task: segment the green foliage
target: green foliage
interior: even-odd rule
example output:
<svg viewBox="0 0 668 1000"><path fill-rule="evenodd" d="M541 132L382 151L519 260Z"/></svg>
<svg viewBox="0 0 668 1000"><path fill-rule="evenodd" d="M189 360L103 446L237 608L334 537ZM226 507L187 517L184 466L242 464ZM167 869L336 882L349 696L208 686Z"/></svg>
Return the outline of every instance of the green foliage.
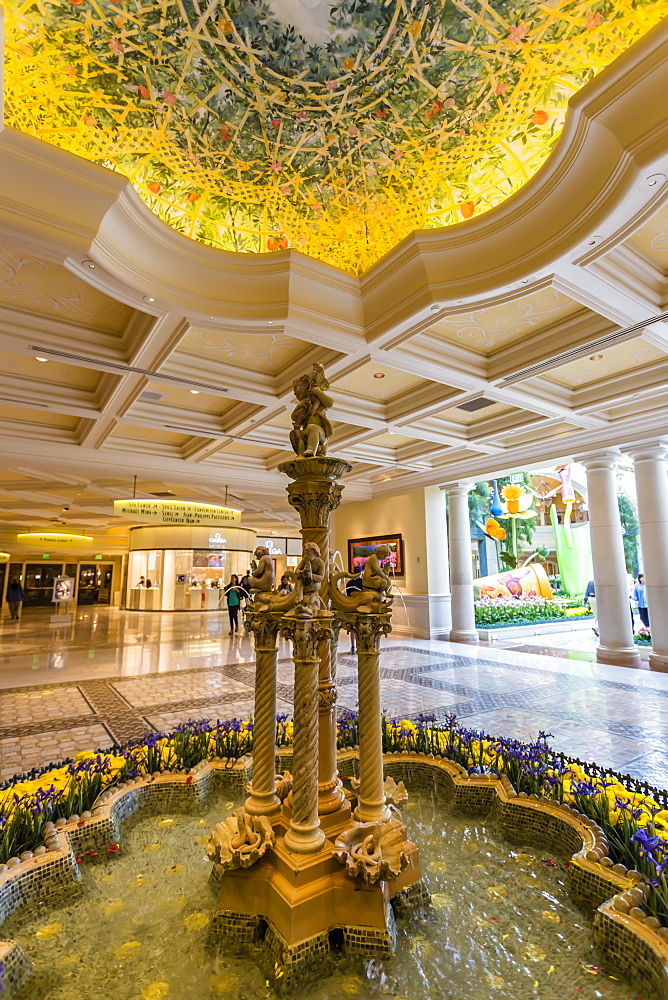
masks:
<svg viewBox="0 0 668 1000"><path fill-rule="evenodd" d="M638 571L638 521L636 504L625 491L618 491L617 496L620 518L624 535L623 539L626 569L635 577Z"/></svg>
<svg viewBox="0 0 668 1000"><path fill-rule="evenodd" d="M482 628L499 628L509 626L516 626L580 618L592 618L591 610L574 601L546 601L538 599L484 598L476 602L475 611L476 625Z"/></svg>

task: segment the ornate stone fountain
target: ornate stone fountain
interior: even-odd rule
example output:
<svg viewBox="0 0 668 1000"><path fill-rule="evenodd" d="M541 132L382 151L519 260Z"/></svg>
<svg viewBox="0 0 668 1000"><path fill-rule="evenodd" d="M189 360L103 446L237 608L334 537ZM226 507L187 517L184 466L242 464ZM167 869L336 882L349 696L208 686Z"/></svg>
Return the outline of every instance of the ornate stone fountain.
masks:
<svg viewBox="0 0 668 1000"><path fill-rule="evenodd" d="M292 977L327 952L334 939L350 953L376 955L392 952L394 923L391 901L399 895L422 894L418 850L409 840L396 808L406 799L403 786L385 787L383 773L379 665L379 639L391 631L391 581L381 568L382 552L371 557L365 567L361 589L347 596L339 584L350 576L329 562L329 515L339 505L343 487L337 480L353 468L347 461L326 456L331 427L325 411L333 404L322 367L314 364L312 372L296 379L290 439L297 457L278 466L291 480L287 488L289 502L300 513L304 555L293 573L295 587L289 596L275 592L273 564L266 549L258 547L253 572L253 598L246 613L246 627L254 634L256 659L253 770L244 807L213 831L208 851L221 889L215 923L218 932L246 942L263 935L270 966ZM337 772L336 723L336 641L341 627L357 636L359 683L359 775L355 797L344 790ZM278 636L291 639L295 669L292 776L276 777L276 695Z"/></svg>

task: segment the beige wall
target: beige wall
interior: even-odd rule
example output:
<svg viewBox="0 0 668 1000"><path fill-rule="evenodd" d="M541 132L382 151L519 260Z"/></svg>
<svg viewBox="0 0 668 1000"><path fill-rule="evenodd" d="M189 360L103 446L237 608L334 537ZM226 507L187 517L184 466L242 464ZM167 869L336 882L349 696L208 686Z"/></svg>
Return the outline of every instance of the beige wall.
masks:
<svg viewBox="0 0 668 1000"><path fill-rule="evenodd" d="M335 513L332 537L332 550L341 552L344 570L348 571L347 539L390 533L401 533L404 541L405 575L397 578L398 585L404 592L422 594L427 593L426 535L424 490L420 489L400 495L342 505Z"/></svg>
<svg viewBox="0 0 668 1000"><path fill-rule="evenodd" d="M405 575L397 578L397 584L406 603L406 608L399 597L395 598L393 613L393 627L397 633L429 638L444 634L449 626L449 590L447 576L447 537L444 494L437 486L392 496L342 505L334 514L332 530L332 553L338 549L341 553L344 569L348 571L347 548L348 539L401 532L404 543Z"/></svg>

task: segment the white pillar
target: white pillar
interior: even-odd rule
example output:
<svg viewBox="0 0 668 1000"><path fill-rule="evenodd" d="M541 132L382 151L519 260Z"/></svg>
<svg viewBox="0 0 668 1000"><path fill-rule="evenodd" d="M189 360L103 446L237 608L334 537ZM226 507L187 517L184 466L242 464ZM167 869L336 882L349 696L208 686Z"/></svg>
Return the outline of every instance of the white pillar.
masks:
<svg viewBox="0 0 668 1000"><path fill-rule="evenodd" d="M652 650L649 661L652 669L668 671L668 480L666 463L667 441L658 440L647 445L624 449L633 459L635 471L640 539L652 641Z"/></svg>
<svg viewBox="0 0 668 1000"><path fill-rule="evenodd" d="M626 666L639 666L641 661L638 650L634 643L621 524L618 506L615 467L620 457L618 450L588 455L580 459L587 472L588 501L599 637L597 658L600 662Z"/></svg>
<svg viewBox="0 0 668 1000"><path fill-rule="evenodd" d="M475 622L470 524L469 519L468 496L470 485L465 482L446 487L449 497L448 529L449 541L451 606L452 626L449 635L450 641L469 643L478 643L478 637Z"/></svg>

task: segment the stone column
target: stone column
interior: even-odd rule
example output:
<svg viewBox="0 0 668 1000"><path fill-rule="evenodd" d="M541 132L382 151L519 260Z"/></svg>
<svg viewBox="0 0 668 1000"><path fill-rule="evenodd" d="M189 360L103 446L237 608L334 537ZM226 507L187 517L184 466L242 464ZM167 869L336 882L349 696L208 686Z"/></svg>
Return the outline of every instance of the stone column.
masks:
<svg viewBox="0 0 668 1000"><path fill-rule="evenodd" d="M659 440L647 445L623 449L633 458L635 472L641 549L652 640L652 651L649 658L650 668L668 672L668 480L666 464L667 440Z"/></svg>
<svg viewBox="0 0 668 1000"><path fill-rule="evenodd" d="M468 495L470 484L460 483L447 487L449 498L448 524L450 568L451 612L452 626L449 635L450 641L466 643L478 643L478 637L475 622L470 524L469 520Z"/></svg>
<svg viewBox="0 0 668 1000"><path fill-rule="evenodd" d="M621 524L618 507L615 468L620 456L617 450L583 456L580 460L587 472L588 503L599 636L597 661L626 666L639 666L641 661L633 636Z"/></svg>
<svg viewBox="0 0 668 1000"><path fill-rule="evenodd" d="M331 622L323 622L323 617L332 617L325 612L319 616L299 618L289 614L284 617L281 629L283 635L292 640L295 670L294 711L292 816L284 843L290 851L301 854L309 854L318 852L325 841L318 814L319 769L318 764L318 691L319 645L331 632Z"/></svg>
<svg viewBox="0 0 668 1000"><path fill-rule="evenodd" d="M325 608L329 605L329 518L331 511L339 507L343 486L334 480L352 469L348 462L337 458L317 457L308 459L298 458L281 464L278 469L295 480L288 485L288 502L299 512L302 525L301 531L303 542L316 542L327 570L319 593ZM335 649L330 638L321 642L319 652L318 691L318 709L319 713L318 812L324 814L335 812L345 803L345 796L337 773L336 722Z"/></svg>
<svg viewBox="0 0 668 1000"><path fill-rule="evenodd" d="M263 815L271 817L281 812L281 804L276 794L275 778L276 770L276 738L277 636L281 617L266 610L256 612L249 612L246 619L248 630L254 634L256 667L255 684L252 779L247 789L250 794L245 803L245 810L252 815Z"/></svg>
<svg viewBox="0 0 668 1000"><path fill-rule="evenodd" d="M357 807L353 816L360 822L388 822L392 815L386 803L384 788L379 663L380 638L391 631L389 612L384 615L356 613L347 617L357 636L359 726L360 734L359 764L360 782Z"/></svg>

